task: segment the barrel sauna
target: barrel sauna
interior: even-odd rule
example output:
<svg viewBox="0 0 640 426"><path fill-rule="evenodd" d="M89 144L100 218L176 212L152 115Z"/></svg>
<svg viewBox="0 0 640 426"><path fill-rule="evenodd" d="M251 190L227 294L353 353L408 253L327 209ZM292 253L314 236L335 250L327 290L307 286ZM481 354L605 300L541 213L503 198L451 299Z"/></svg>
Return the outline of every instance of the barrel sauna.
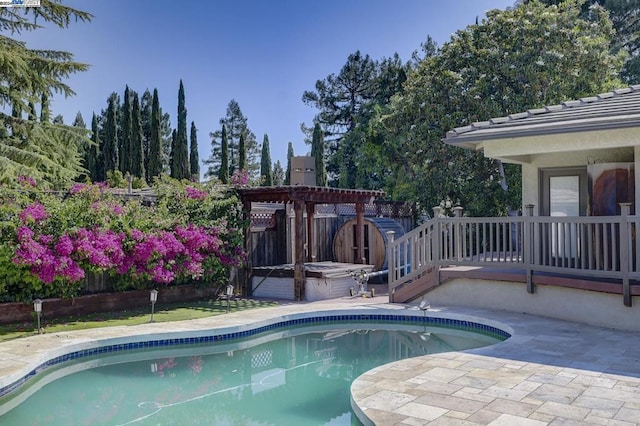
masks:
<svg viewBox="0 0 640 426"><path fill-rule="evenodd" d="M405 231L402 225L392 219L375 217L368 217L363 220L364 228L364 256L366 264L374 265L374 270L383 270L387 269L387 244L388 240L387 231L395 231L394 238L404 235ZM334 261L344 263L358 263L356 257L356 218L352 218L344 223L338 230L334 238L333 245Z"/></svg>

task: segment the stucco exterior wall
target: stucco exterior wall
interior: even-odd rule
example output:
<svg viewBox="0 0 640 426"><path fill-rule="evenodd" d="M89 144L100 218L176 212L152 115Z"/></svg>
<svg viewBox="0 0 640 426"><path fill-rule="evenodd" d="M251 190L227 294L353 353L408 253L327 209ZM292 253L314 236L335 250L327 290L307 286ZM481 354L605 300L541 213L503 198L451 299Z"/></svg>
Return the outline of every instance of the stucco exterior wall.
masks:
<svg viewBox="0 0 640 426"><path fill-rule="evenodd" d="M522 164L522 195L523 207L528 204L534 204L534 215L539 215L538 206L540 202L539 194L540 190L540 185L539 170L545 168L570 167L584 166L595 163L632 162L640 157L639 155L634 155L634 151L639 149L639 147L625 147L625 148L601 150L590 150L566 152L561 154L540 154L528 156L530 163ZM640 191L640 185L636 185L636 191ZM640 170L638 163L635 170ZM636 193L636 200L640 200Z"/></svg>
<svg viewBox="0 0 640 426"><path fill-rule="evenodd" d="M526 286L522 283L492 281L476 279L456 278L442 284L425 295L432 305L451 305L483 308L525 313L608 328L635 331L640 331L640 297L633 297L633 307L627 307L623 305L622 295L611 294L558 287L538 285L534 294L526 293Z"/></svg>
<svg viewBox="0 0 640 426"><path fill-rule="evenodd" d="M483 141L482 146L485 156L492 158L500 158L517 157L553 153L580 152L586 149L609 150L627 147L632 149L640 143L640 137L636 128L624 128L622 129L612 129L587 132L554 134L548 135L535 135L523 137L516 139L510 138L489 140Z"/></svg>

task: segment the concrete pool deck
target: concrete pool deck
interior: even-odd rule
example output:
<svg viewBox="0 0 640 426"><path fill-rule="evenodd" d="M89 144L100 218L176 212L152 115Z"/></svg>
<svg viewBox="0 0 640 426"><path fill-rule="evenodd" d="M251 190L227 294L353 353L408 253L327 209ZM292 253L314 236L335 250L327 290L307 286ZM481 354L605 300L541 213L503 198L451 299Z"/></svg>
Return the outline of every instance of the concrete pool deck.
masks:
<svg viewBox="0 0 640 426"><path fill-rule="evenodd" d="M427 313L501 326L513 335L510 339L493 346L466 351L430 355L399 361L375 368L356 379L352 385L352 405L360 417L366 416L365 424L388 425L613 425L640 425L640 340L636 333L611 330L523 314L456 307L433 307ZM12 383L46 360L95 341L136 336L150 336L164 338L172 333L235 327L284 316L322 311L353 309L361 312L370 309L398 310L417 309L406 305L388 304L386 295L373 298L345 298L309 303L284 303L277 307L258 309L194 320L46 334L0 343L0 388Z"/></svg>

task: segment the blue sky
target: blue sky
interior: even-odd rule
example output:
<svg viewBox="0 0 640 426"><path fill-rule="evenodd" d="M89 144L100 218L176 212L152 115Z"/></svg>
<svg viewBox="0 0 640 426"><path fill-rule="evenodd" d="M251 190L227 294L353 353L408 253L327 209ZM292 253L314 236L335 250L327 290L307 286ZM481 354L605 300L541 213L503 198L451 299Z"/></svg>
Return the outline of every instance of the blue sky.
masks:
<svg viewBox="0 0 640 426"><path fill-rule="evenodd" d="M188 124L195 120L201 160L210 157L210 132L217 130L230 100L235 98L248 120L248 125L261 143L265 132L269 136L272 161L280 160L285 168L287 143L293 142L295 155L304 155L311 149L305 143L299 124L312 122L316 111L301 101L304 90L313 90L316 81L341 70L349 54L359 50L375 59L390 58L396 51L405 62L429 35L440 45L450 39L451 34L482 18L487 10L512 6L515 0L194 0L181 2L162 0L64 0L65 4L91 13L95 16L91 23L75 23L67 30L52 29L40 30L20 36L30 47L63 50L74 53L76 61L91 64L89 71L72 76L68 82L77 94L72 98L55 97L52 105L53 115L62 114L66 123L71 123L79 110L89 126L92 113L106 108L106 99L113 90L122 95L126 84L139 93L157 88L162 108L171 115L172 127L176 125L178 85L181 78L185 87Z"/></svg>

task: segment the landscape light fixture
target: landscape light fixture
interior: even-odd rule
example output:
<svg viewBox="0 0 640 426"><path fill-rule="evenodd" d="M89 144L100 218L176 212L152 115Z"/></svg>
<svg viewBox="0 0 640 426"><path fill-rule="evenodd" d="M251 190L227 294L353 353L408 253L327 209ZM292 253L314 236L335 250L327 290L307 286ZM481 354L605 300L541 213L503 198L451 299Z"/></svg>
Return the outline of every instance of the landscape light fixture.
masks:
<svg viewBox="0 0 640 426"><path fill-rule="evenodd" d="M151 313L150 323L151 322L153 322L155 304L157 300L158 292L156 289L150 290Z"/></svg>
<svg viewBox="0 0 640 426"><path fill-rule="evenodd" d="M426 342L430 339L430 335L431 334L426 331L426 311L430 308L430 304L428 300L423 298L419 305L419 309L423 311L424 316L425 320L424 325L424 332L419 336L422 340Z"/></svg>
<svg viewBox="0 0 640 426"><path fill-rule="evenodd" d="M430 304L427 299L423 299L420 303L419 305L419 309L423 311L425 318L426 316L426 312L429 308L430 310Z"/></svg>
<svg viewBox="0 0 640 426"><path fill-rule="evenodd" d="M42 303L43 303L41 299L35 299L33 303L34 307L34 311L36 312L37 318L37 326L38 334L42 334L41 323Z"/></svg>

